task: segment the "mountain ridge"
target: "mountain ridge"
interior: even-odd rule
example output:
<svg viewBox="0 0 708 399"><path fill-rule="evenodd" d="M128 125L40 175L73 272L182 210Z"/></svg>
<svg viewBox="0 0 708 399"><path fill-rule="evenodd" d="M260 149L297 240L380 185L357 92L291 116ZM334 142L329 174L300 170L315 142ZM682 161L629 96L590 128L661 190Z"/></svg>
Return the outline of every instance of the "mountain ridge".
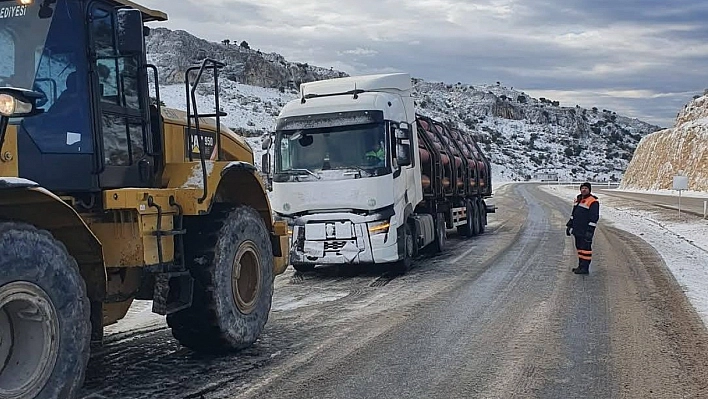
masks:
<svg viewBox="0 0 708 399"><path fill-rule="evenodd" d="M619 115L609 110L563 107L559 102L544 98L534 98L522 91L506 87L500 83L476 85L459 83L430 82L413 77L413 94L418 113L450 123L474 136L495 165L493 174L505 180L529 180L549 171L557 174L560 179L620 180L640 140L650 133L661 130L659 126ZM171 90L184 96L184 71L208 57L227 63L220 77L220 102L234 117L223 119L228 126L247 136L259 136L273 130L275 118L285 102L295 98L300 83L317 80L349 76L343 72L302 63L290 62L277 53L265 53L235 44L216 43L198 38L182 30L172 31L166 28L156 28L146 39L148 61L156 65L160 71L161 92ZM261 87L269 90L264 99L245 86ZM176 95L165 103L169 106L184 107L184 98L180 102ZM208 98L208 90L201 90L202 97ZM241 115L249 115L245 122ZM242 95L244 90L251 94Z"/></svg>

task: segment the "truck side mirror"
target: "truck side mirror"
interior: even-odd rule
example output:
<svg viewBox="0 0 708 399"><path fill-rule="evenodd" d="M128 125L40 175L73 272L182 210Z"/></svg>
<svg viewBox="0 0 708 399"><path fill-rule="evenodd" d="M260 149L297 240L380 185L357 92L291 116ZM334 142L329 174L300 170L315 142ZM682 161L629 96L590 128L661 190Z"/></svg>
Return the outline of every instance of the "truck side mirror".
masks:
<svg viewBox="0 0 708 399"><path fill-rule="evenodd" d="M396 139L405 139L410 138L410 130L408 124L404 122L401 122L394 130L394 132Z"/></svg>
<svg viewBox="0 0 708 399"><path fill-rule="evenodd" d="M394 133L396 145L396 156L397 166L408 166L412 164L411 153L411 136L410 138L411 131L408 122L401 122L394 126Z"/></svg>
<svg viewBox="0 0 708 399"><path fill-rule="evenodd" d="M408 140L402 140L396 144L396 158L398 166L407 166L411 165L411 159L410 152L411 154L410 141Z"/></svg>
<svg viewBox="0 0 708 399"><path fill-rule="evenodd" d="M121 55L135 55L144 53L144 32L143 28L142 15L139 10L126 8L116 10L116 26L117 48Z"/></svg>

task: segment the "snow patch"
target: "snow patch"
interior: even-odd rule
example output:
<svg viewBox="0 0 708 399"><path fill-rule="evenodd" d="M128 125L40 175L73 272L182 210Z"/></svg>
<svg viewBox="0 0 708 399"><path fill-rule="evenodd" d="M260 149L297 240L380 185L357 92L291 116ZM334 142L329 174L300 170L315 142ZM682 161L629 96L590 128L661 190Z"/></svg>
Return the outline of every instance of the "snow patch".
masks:
<svg viewBox="0 0 708 399"><path fill-rule="evenodd" d="M192 173L185 183L182 186L182 188L202 188L204 181L201 163L196 163L192 168ZM210 176L213 170L214 166L214 161L205 161L207 176Z"/></svg>

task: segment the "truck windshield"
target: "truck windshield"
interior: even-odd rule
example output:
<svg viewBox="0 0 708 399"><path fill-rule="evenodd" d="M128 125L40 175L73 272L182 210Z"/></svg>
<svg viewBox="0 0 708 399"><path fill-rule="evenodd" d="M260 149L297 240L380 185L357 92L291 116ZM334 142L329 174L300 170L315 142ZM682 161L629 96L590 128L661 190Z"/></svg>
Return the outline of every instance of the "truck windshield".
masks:
<svg viewBox="0 0 708 399"><path fill-rule="evenodd" d="M299 175L313 177L318 177L329 170L354 171L353 176L366 177L383 175L390 172L385 126L384 122L376 122L367 124L278 131L276 135L275 152L275 180L284 181L290 180L292 175Z"/></svg>

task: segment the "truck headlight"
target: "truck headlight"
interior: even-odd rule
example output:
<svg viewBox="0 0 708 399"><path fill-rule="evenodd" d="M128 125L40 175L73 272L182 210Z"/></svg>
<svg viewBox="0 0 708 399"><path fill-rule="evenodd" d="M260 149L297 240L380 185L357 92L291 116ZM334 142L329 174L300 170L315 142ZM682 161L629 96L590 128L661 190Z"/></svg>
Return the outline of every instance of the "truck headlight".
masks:
<svg viewBox="0 0 708 399"><path fill-rule="evenodd" d="M4 93L0 95L0 114L7 117L10 117L17 114L26 114L32 112L32 104L25 102L19 100L13 96L9 94Z"/></svg>
<svg viewBox="0 0 708 399"><path fill-rule="evenodd" d="M368 230L370 234L371 235L384 234L388 233L390 226L390 222L389 220L385 220L383 221L371 222L367 223Z"/></svg>

